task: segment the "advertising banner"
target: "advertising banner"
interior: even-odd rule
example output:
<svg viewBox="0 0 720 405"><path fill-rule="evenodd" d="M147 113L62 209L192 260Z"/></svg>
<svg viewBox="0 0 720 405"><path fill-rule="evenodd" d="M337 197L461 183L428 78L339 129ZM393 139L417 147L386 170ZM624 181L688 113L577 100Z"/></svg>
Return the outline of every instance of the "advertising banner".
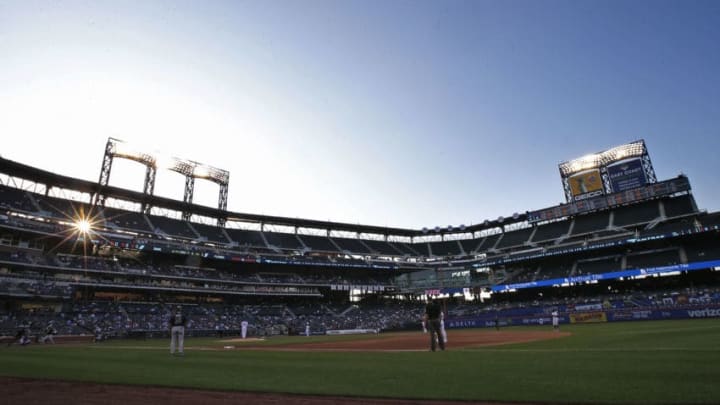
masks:
<svg viewBox="0 0 720 405"><path fill-rule="evenodd" d="M647 179L642 164L642 160L638 158L634 159L626 160L607 166L607 171L611 184L613 192L620 192L645 186L647 183Z"/></svg>
<svg viewBox="0 0 720 405"><path fill-rule="evenodd" d="M603 280L617 279L621 277L646 276L654 274L659 274L676 271L692 271L703 270L715 267L720 266L720 260L714 260L710 261L696 262L691 263L636 269L631 269L597 274L593 274L535 281L519 283L494 285L491 291L496 292L526 288L543 287L573 283L582 283Z"/></svg>
<svg viewBox="0 0 720 405"><path fill-rule="evenodd" d="M560 314L560 324L571 323L575 324L609 322L644 321L648 320L691 319L720 318L720 304L709 303L704 305L672 306L666 308L654 309L647 308L633 309L629 308L613 309L599 312ZM496 328L495 315L488 314L475 317L449 318L446 322L446 327L450 329L477 328ZM551 317L544 315L507 316L501 313L498 322L498 327L533 325L551 325Z"/></svg>
<svg viewBox="0 0 720 405"><path fill-rule="evenodd" d="M569 315L570 319L570 323L592 323L607 322L607 317L605 312L589 312L587 313L575 313Z"/></svg>
<svg viewBox="0 0 720 405"><path fill-rule="evenodd" d="M582 200L604 194L602 178L599 169L592 169L571 176L567 179L570 187L573 198L575 201Z"/></svg>

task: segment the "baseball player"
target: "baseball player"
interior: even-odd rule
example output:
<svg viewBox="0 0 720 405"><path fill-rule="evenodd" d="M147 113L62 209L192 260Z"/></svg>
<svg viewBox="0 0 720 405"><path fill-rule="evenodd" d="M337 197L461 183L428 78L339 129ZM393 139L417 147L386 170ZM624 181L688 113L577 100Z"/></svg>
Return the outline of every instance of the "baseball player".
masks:
<svg viewBox="0 0 720 405"><path fill-rule="evenodd" d="M248 323L245 319L241 323L241 335L242 339L245 339L247 335Z"/></svg>
<svg viewBox="0 0 720 405"><path fill-rule="evenodd" d="M431 351L436 351L437 344L439 344L441 350L445 350L445 342L440 331L440 318L442 311L440 305L436 300L430 299L425 309L424 320L429 327L430 335L430 341Z"/></svg>
<svg viewBox="0 0 720 405"><path fill-rule="evenodd" d="M442 338L445 344L446 342L447 344L447 334L445 329L444 318L444 312L441 311L440 316L440 336L437 338Z"/></svg>
<svg viewBox="0 0 720 405"><path fill-rule="evenodd" d="M23 346L27 345L31 343L29 328L32 325L30 324L26 325L20 325L18 330L13 340L9 342L7 346L10 347L13 343L17 343Z"/></svg>
<svg viewBox="0 0 720 405"><path fill-rule="evenodd" d="M51 320L48 324L45 329L44 334L40 339L40 343L47 343L48 341L52 344L55 344L53 336L58 333L54 326L54 322Z"/></svg>
<svg viewBox="0 0 720 405"><path fill-rule="evenodd" d="M310 336L310 326L309 322L306 322L305 329L305 336L308 337Z"/></svg>
<svg viewBox="0 0 720 405"><path fill-rule="evenodd" d="M557 309L556 309L551 312L552 319L552 323L554 331L559 331L559 315Z"/></svg>
<svg viewBox="0 0 720 405"><path fill-rule="evenodd" d="M172 315L170 320L171 330L171 340L170 351L171 355L174 355L177 347L177 352L179 356L184 356L184 334L187 321L186 317L183 315L181 306L177 306L175 311Z"/></svg>

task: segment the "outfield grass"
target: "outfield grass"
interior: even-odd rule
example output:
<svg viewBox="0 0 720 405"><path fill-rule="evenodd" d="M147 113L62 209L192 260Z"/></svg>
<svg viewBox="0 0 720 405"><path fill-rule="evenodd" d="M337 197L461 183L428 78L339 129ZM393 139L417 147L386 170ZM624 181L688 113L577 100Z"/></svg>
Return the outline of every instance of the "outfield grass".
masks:
<svg viewBox="0 0 720 405"><path fill-rule="evenodd" d="M285 352L237 350L219 351L192 350L202 346L223 344L214 339L188 339L186 358L169 356L166 340L121 341L79 346L37 346L0 348L0 375L131 384L142 384L213 389L334 395L437 399L568 402L573 403L671 403L677 404L720 403L720 320L689 320L682 321L643 322L563 326L563 330L573 333L570 337L539 342L468 349L452 349L452 331L450 349L446 352ZM265 345L294 343L300 339L325 340L339 337L285 338L270 339ZM521 331L531 328L508 329Z"/></svg>

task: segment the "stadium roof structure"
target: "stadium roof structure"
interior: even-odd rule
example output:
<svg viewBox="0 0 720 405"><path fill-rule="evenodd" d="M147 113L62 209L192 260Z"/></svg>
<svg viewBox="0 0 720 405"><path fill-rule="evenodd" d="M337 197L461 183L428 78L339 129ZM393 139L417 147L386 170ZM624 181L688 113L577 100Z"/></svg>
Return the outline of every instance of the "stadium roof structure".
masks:
<svg viewBox="0 0 720 405"><path fill-rule="evenodd" d="M86 193L92 196L102 195L139 204L143 207L152 206L216 219L221 225L228 221L326 230L414 238L418 237L468 234L490 229L504 228L510 225L558 219L609 208L613 206L635 203L648 198L654 198L679 192L686 192L690 190L689 180L684 176L655 184L651 184L636 190L595 197L584 201L574 202L523 213L516 213L506 217L500 217L494 220L486 220L478 224L416 229L355 224L339 222L246 213L229 211L177 200L90 181L65 176L0 157L0 173L45 185L49 189L54 187L68 189Z"/></svg>
<svg viewBox="0 0 720 405"><path fill-rule="evenodd" d="M404 228L388 227L353 224L338 222L264 215L226 211L215 208L199 205L125 189L108 185L104 186L94 182L61 175L0 157L0 173L22 178L31 181L44 184L49 188L54 187L70 189L95 195L100 193L109 196L137 203L184 212L189 211L195 214L211 218L255 223L334 230L341 231L412 237L422 236L431 233L438 234L456 232L446 228L428 231ZM489 227L493 224L489 223L466 228L464 232L472 232L474 228Z"/></svg>

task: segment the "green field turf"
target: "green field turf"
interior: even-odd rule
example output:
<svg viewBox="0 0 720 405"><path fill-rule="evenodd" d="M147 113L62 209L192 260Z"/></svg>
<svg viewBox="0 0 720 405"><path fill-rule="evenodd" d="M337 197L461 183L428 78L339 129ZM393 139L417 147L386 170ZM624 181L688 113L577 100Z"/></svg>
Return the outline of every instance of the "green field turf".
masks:
<svg viewBox="0 0 720 405"><path fill-rule="evenodd" d="M453 349L451 329L449 350L445 352L285 352L237 350L207 351L199 348L211 345L224 345L213 339L187 339L185 358L169 356L167 340L134 341L127 340L77 346L61 345L0 348L0 375L130 384L142 384L212 389L312 394L431 399L530 401L577 403L644 403L703 404L720 403L720 320L690 320L682 321L644 322L562 326L573 336L540 342L468 349ZM284 337L271 339L264 344L271 346L313 340L339 339L337 337ZM508 328L507 330L527 331L532 328Z"/></svg>

